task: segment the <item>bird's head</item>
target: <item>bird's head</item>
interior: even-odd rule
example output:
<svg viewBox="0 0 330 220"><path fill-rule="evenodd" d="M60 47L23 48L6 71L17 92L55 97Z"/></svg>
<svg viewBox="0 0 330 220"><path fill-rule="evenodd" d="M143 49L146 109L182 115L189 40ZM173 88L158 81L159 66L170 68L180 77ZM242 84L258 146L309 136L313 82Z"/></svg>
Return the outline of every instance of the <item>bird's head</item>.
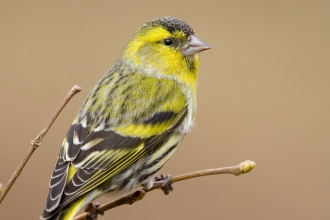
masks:
<svg viewBox="0 0 330 220"><path fill-rule="evenodd" d="M124 49L121 55L120 59L135 69L144 71L150 74L154 74L172 76L189 72L196 75L199 64L198 53L205 50L210 49L209 45L196 37L195 31L185 22L174 18L166 17L154 20L147 23L135 33L130 41Z"/></svg>

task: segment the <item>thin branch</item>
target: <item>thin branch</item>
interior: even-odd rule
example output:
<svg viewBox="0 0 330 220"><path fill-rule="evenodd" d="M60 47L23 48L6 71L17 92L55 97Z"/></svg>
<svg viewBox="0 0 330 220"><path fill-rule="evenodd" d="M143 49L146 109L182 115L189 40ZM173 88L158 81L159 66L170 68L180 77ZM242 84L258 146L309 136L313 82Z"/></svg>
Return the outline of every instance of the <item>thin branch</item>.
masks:
<svg viewBox="0 0 330 220"><path fill-rule="evenodd" d="M203 170L190 173L177 176L171 179L170 183L173 183L185 180L209 175L222 174L232 174L236 176L249 172L255 167L256 163L252 161L248 160L243 162L236 166L212 169ZM122 205L127 204L131 205L136 202L144 198L146 193L159 188L163 186L163 181L156 181L151 189L144 189L135 191L135 192L125 196L113 201L100 206L97 208L98 212L103 213L103 212ZM90 215L89 211L79 215L73 218L72 220L84 220Z"/></svg>
<svg viewBox="0 0 330 220"><path fill-rule="evenodd" d="M39 134L38 136L31 141L31 146L22 162L19 165L16 169L14 173L11 177L10 179L4 187L0 195L0 205L3 200L18 177L28 161L36 149L40 146L43 139L46 134L54 122L65 106L70 100L74 95L81 91L80 87L75 85L72 88L66 96L58 107L53 115L44 128Z"/></svg>

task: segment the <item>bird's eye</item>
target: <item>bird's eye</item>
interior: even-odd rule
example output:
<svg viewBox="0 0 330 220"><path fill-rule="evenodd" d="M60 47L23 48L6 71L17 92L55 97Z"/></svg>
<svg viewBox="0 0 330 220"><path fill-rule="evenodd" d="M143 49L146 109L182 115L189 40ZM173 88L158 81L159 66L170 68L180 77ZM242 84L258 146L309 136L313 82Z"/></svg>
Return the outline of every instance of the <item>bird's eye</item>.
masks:
<svg viewBox="0 0 330 220"><path fill-rule="evenodd" d="M165 44L163 45L169 46L173 45L174 42L173 39L169 38L165 38L163 42Z"/></svg>

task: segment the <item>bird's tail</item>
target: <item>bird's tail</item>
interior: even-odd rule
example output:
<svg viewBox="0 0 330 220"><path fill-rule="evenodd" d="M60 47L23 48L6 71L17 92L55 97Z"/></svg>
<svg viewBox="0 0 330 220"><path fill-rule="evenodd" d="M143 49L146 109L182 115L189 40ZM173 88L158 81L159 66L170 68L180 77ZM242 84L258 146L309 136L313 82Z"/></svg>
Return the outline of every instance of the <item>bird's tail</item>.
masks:
<svg viewBox="0 0 330 220"><path fill-rule="evenodd" d="M42 212L40 216L40 219L47 220L71 220L79 211L79 210L87 204L91 202L92 198L91 198L88 196L84 196L66 206L61 209L55 209L54 211L50 212L48 212L45 208Z"/></svg>

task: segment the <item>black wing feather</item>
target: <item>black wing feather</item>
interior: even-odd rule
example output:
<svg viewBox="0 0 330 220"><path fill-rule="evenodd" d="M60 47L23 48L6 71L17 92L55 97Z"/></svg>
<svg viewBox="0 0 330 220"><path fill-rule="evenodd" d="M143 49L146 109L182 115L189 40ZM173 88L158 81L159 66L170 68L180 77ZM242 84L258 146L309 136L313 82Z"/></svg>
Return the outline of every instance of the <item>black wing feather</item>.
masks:
<svg viewBox="0 0 330 220"><path fill-rule="evenodd" d="M65 181L67 177L63 178L60 186L56 187L56 190L51 188L50 191L49 196L57 196L61 194L56 202L47 200L46 208L48 212L52 211L56 212L79 197L92 186L100 183L100 178L102 179L114 172L110 168L119 164L131 155L124 155L121 159L112 160L112 158L107 158L107 160L100 160L96 157L86 160L92 153L106 150L131 149L139 145L144 141L144 150L136 155L136 159L132 163L147 152L157 148L162 145L162 143L170 134L176 128L182 123L187 113L186 109L179 113L169 112L159 112L141 123L146 124L150 124L154 125L178 118L174 126L171 127L167 132L144 139L135 137L123 136L107 128L95 132L89 128L92 120L89 117L86 124L89 126L83 126L83 119L72 125L69 130L67 136L67 141L68 145L67 152L68 159L72 160L65 163L65 149L62 148L58 162L56 166L66 166L67 168L63 170L67 176L69 164L71 164L77 167L77 171L68 182ZM98 139L101 140L91 147L85 150L84 149L85 144L90 143ZM96 173L103 169L105 173L101 175ZM78 139L80 144L75 143L74 138ZM61 161L63 165L58 165ZM47 215L44 211L43 216Z"/></svg>

